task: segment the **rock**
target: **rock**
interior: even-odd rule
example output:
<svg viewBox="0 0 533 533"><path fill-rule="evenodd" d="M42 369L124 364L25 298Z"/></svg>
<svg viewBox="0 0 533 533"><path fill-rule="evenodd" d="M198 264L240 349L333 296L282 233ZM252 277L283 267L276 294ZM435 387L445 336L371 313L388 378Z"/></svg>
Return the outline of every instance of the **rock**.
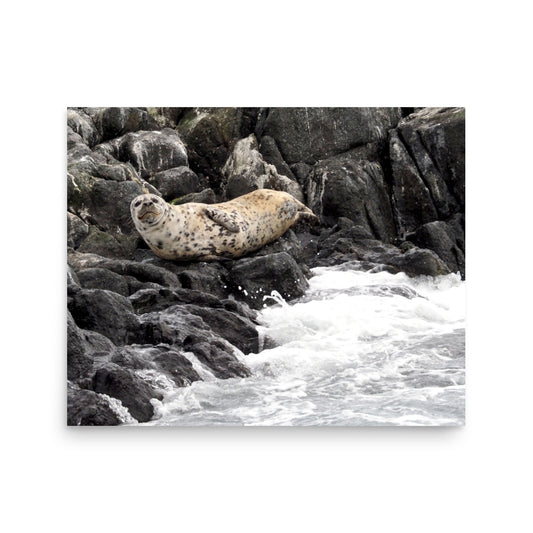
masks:
<svg viewBox="0 0 533 533"><path fill-rule="evenodd" d="M253 116L258 110L244 110L240 108L194 108L187 112L180 120L177 129L187 148L191 168L208 176L210 180L209 187L218 192L221 171L227 159L233 144L240 138L250 134L255 126Z"/></svg>
<svg viewBox="0 0 533 533"><path fill-rule="evenodd" d="M135 311L140 314L144 313L161 311L173 305L184 303L190 303L210 307L219 307L223 304L219 299L211 295L197 290L183 289L152 288L150 289L141 289L130 296L130 300Z"/></svg>
<svg viewBox="0 0 533 533"><path fill-rule="evenodd" d="M308 205L317 215L321 215L326 222L333 223L340 217L344 217L365 228L376 238L388 242L395 236L396 232L391 205L382 167L376 160L371 159L376 156L367 148L354 150L322 161L316 164L308 180L307 189Z"/></svg>
<svg viewBox="0 0 533 533"><path fill-rule="evenodd" d="M394 256L390 258L387 264L389 268L386 269L392 273L403 272L412 277L425 275L434 277L451 273L443 261L441 261L435 252L425 249L413 248L403 254Z"/></svg>
<svg viewBox="0 0 533 533"><path fill-rule="evenodd" d="M294 259L284 251L270 255L246 258L236 261L230 272L230 280L234 289L235 297L246 302L251 308L259 309L276 301L269 298L264 299L265 296L270 296L272 292L278 292L286 301L302 296L307 288L308 284L302 271Z"/></svg>
<svg viewBox="0 0 533 533"><path fill-rule="evenodd" d="M87 146L92 147L101 142L101 137L97 129L90 116L85 113L82 109L72 108L67 108L67 124L74 132L78 134Z"/></svg>
<svg viewBox="0 0 533 533"><path fill-rule="evenodd" d="M265 162L275 166L278 174L285 176L296 182L296 178L280 153L275 140L271 137L265 134L261 139L259 150Z"/></svg>
<svg viewBox="0 0 533 533"><path fill-rule="evenodd" d="M232 354L227 351L228 348L223 344L216 341L212 342L204 342L200 337L192 336L185 338L184 349L191 352L205 365L210 369L217 378L222 379L226 379L234 377L249 377L251 373L248 368L244 365Z"/></svg>
<svg viewBox="0 0 533 533"><path fill-rule="evenodd" d="M77 216L67 211L67 245L76 249L87 236L89 231L89 226L85 223Z"/></svg>
<svg viewBox="0 0 533 533"><path fill-rule="evenodd" d="M234 312L221 308L216 309L203 307L196 305L188 305L187 310L199 317L208 325L212 332L226 340L245 354L258 351L258 332L256 328L256 324Z"/></svg>
<svg viewBox="0 0 533 533"><path fill-rule="evenodd" d="M76 214L86 223L94 225L100 230L116 237L122 233L127 234L136 234L130 212L130 204L132 199L142 193L142 189L139 183L131 181L118 182L97 178L70 175L67 190L67 202L69 212Z"/></svg>
<svg viewBox="0 0 533 533"><path fill-rule="evenodd" d="M97 254L104 257L113 258L118 258L131 257L137 245L138 239L136 235L127 235L117 232L112 234L99 230L95 225L88 225L88 235L78 247L77 249L80 253Z"/></svg>
<svg viewBox="0 0 533 533"><path fill-rule="evenodd" d="M67 312L67 376L69 380L75 380L81 377L89 371L93 365L93 361L87 354L86 344L80 329L76 324L70 312Z"/></svg>
<svg viewBox="0 0 533 533"><path fill-rule="evenodd" d="M148 263L140 262L129 260L109 259L95 254L74 252L70 251L68 255L68 263L77 271L88 268L94 268L98 267L105 268L123 276L130 276L135 278L142 283L155 283L159 285L171 287L179 287L181 286L177 275L163 267ZM158 261L160 263L166 263L170 265L170 262Z"/></svg>
<svg viewBox="0 0 533 533"><path fill-rule="evenodd" d="M196 262L194 263L189 263L178 276L181 286L185 288L200 291L211 294L221 299L227 297L229 291L228 287L227 270L221 264L217 263Z"/></svg>
<svg viewBox="0 0 533 533"><path fill-rule="evenodd" d="M128 299L111 291L96 289L82 289L73 296L69 308L76 323L81 328L98 332L107 337L117 345L127 344L136 341L139 322Z"/></svg>
<svg viewBox="0 0 533 533"><path fill-rule="evenodd" d="M77 274L81 286L86 289L99 289L111 291L126 297L129 297L129 286L128 282L124 277L105 268L90 268L80 270Z"/></svg>
<svg viewBox="0 0 533 533"><path fill-rule="evenodd" d="M140 131L127 134L107 143L107 147L102 148L111 152L114 157L120 161L131 163L142 178L146 178L156 173L176 167L188 166L188 158L185 146L176 131L166 128L160 131Z"/></svg>
<svg viewBox="0 0 533 533"><path fill-rule="evenodd" d="M216 197L214 191L211 189L205 189L197 193L191 193L179 198L173 199L170 203L174 205L179 205L191 202L200 203L211 204L216 203Z"/></svg>
<svg viewBox="0 0 533 533"><path fill-rule="evenodd" d="M107 426L118 425L122 422L119 417L112 408L108 399L101 395L89 390L84 390L69 383L67 391L67 422L68 426Z"/></svg>
<svg viewBox="0 0 533 533"><path fill-rule="evenodd" d="M400 122L396 131L390 133L390 156L392 172L392 183L393 201L397 215L400 232L412 232L424 224L438 220L446 220L458 213L464 212L464 108L427 108L411 114Z"/></svg>
<svg viewBox="0 0 533 533"><path fill-rule="evenodd" d="M412 234L407 235L406 238L421 248L426 248L434 251L447 266L451 272L460 272L464 280L465 272L465 260L464 255L456 240L454 232L444 221L436 221L424 225L420 227Z"/></svg>
<svg viewBox="0 0 533 533"><path fill-rule="evenodd" d="M95 392L106 394L112 397L120 400L122 404L126 407L134 418L140 422L147 422L154 416L154 409L150 400L154 398L160 400L164 397L160 392L151 387L144 381L135 375L133 371L123 368L113 363L107 363L106 365L98 369L95 373L92 380L92 387Z"/></svg>
<svg viewBox="0 0 533 533"><path fill-rule="evenodd" d="M257 189L268 188L288 192L300 201L304 200L303 194L298 183L285 176L279 174L275 166L265 162L259 152L256 137L252 134L246 138L238 141L222 169L222 174L226 180L225 187L225 195L227 199L232 199Z"/></svg>
<svg viewBox="0 0 533 533"><path fill-rule="evenodd" d="M101 135L102 142L122 136L130 132L136 132L140 130L155 130L159 128L157 121L148 113L146 109L131 107L105 107L101 108L89 108L88 111Z"/></svg>
<svg viewBox="0 0 533 533"><path fill-rule="evenodd" d="M178 107L150 107L146 109L154 119L155 119L159 126L159 128L164 128L166 127L175 128L179 122L179 121L185 112L192 108Z"/></svg>
<svg viewBox="0 0 533 533"><path fill-rule="evenodd" d="M396 126L401 117L401 108L270 108L261 134L274 138L283 158L289 165L299 162L314 164L319 160L341 153L360 145L386 139L388 130Z"/></svg>
<svg viewBox="0 0 533 533"><path fill-rule="evenodd" d="M162 196L166 201L170 201L179 197L198 192L199 182L199 178L192 170L185 166L174 168L154 174L150 181L160 192Z"/></svg>
<svg viewBox="0 0 533 533"><path fill-rule="evenodd" d="M192 364L186 357L167 345L160 344L156 346L144 346L140 345L126 346L119 349L112 358L112 362L122 367L126 367L132 370L148 370L153 372L157 375L162 374L170 379L176 386L181 387L191 384L192 382L202 379L194 369Z"/></svg>

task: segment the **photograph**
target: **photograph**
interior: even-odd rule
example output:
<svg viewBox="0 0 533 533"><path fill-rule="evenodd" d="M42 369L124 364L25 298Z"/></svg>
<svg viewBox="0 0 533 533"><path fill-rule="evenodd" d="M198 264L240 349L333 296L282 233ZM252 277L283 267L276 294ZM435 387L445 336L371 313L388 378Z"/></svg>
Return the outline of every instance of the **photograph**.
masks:
<svg viewBox="0 0 533 533"><path fill-rule="evenodd" d="M466 292L465 207L465 107L67 107L67 231L66 426L465 426L465 324Z"/></svg>

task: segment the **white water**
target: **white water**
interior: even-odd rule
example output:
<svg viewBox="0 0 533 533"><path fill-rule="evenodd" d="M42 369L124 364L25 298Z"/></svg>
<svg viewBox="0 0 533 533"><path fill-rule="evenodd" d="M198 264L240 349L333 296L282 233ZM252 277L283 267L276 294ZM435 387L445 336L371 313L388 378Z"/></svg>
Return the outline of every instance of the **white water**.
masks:
<svg viewBox="0 0 533 533"><path fill-rule="evenodd" d="M254 374L249 378L217 379L204 372L202 381L181 389L167 390L164 402L154 401L157 418L148 425L458 425L464 424L464 355L465 283L456 275L434 278L409 278L403 274L358 272L345 266L313 269L309 292L295 304L279 303L262 311L261 335L276 341L277 347L242 357Z"/></svg>

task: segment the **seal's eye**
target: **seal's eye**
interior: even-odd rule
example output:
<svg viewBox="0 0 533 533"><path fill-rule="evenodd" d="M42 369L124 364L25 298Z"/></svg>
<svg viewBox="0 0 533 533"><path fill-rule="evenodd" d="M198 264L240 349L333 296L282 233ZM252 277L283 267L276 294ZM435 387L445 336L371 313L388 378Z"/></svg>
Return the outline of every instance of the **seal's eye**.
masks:
<svg viewBox="0 0 533 533"><path fill-rule="evenodd" d="M142 202L140 200L138 201L134 204L134 207L139 207Z"/></svg>
<svg viewBox="0 0 533 533"><path fill-rule="evenodd" d="M158 199L155 197L152 198L153 203L158 203Z"/></svg>

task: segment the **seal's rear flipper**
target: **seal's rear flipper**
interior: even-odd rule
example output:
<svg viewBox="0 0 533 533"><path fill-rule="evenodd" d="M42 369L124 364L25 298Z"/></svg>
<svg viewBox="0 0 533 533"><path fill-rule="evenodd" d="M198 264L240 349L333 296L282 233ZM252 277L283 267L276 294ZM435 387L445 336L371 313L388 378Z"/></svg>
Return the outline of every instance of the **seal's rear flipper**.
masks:
<svg viewBox="0 0 533 533"><path fill-rule="evenodd" d="M212 206L208 206L205 210L205 214L215 222L223 227L229 231L233 233L238 233L240 229L237 218L237 214L231 214L227 212Z"/></svg>

